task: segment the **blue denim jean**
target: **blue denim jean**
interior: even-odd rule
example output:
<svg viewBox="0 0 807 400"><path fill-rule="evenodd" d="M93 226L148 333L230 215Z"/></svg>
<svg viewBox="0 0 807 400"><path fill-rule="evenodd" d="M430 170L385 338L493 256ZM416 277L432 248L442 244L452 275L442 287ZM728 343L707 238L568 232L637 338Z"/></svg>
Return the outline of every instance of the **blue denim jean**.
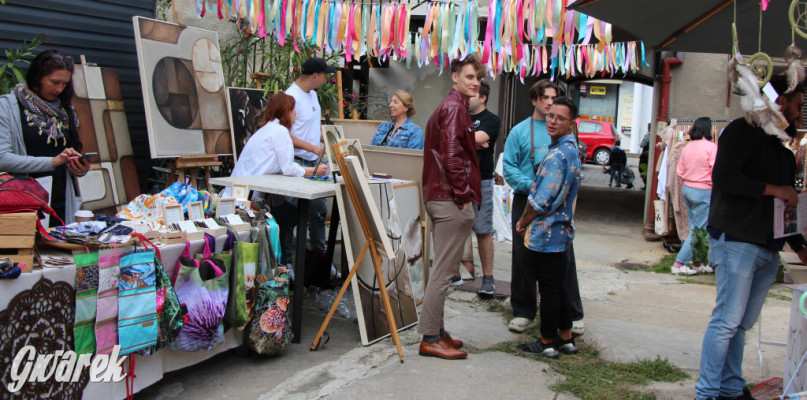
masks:
<svg viewBox="0 0 807 400"><path fill-rule="evenodd" d="M710 251L709 256L710 265L714 266L717 292L716 304L703 339L699 379L695 386L697 399L715 398L719 396L734 397L741 395L746 382L742 376L742 362L746 331L750 329L758 319L768 291L777 273L779 262L779 253L754 244L724 240L724 234L719 239L709 238Z"/></svg>
<svg viewBox="0 0 807 400"><path fill-rule="evenodd" d="M694 235L694 228L700 228L705 229L707 225L711 192L711 189L700 189L684 185L682 193L685 204L689 222L689 234L683 243L681 249L676 258L676 262L686 264L692 261L693 253L691 245Z"/></svg>

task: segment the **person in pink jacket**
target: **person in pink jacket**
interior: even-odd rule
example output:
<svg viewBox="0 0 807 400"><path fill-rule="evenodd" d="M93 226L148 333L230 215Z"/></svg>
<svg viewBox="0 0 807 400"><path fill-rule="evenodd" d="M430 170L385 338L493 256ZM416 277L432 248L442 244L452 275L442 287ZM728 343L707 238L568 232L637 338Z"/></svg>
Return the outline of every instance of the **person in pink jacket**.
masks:
<svg viewBox="0 0 807 400"><path fill-rule="evenodd" d="M709 118L703 116L695 121L689 133L690 141L684 148L677 167L677 174L681 177L684 186L682 192L689 221L689 234L685 240L672 268L672 273L692 275L699 273L713 273L712 268L699 262L694 263L692 268L688 264L692 261L693 253L691 244L694 237L696 228L706 229L707 224L712 184L711 178L717 152L717 145L711 141L711 122Z"/></svg>

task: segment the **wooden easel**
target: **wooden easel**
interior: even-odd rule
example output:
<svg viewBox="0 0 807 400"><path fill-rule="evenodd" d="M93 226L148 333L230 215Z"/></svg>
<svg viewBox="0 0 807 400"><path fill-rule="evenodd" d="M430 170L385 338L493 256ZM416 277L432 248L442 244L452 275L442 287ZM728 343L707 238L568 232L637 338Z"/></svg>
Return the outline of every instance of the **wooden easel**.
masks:
<svg viewBox="0 0 807 400"><path fill-rule="evenodd" d="M355 275L362 260L368 250L372 259L376 278L378 282L382 304L385 310L391 337L396 346L401 363L405 361L388 294L381 269L383 261L376 245L376 241L370 228L369 223L356 193L356 188L347 169L344 157L346 153L341 153L341 146L348 144L343 141L332 146L334 156L340 168L344 182L353 206L361 225L366 241L352 267L344 283L312 344L310 351L319 349L320 341L343 296Z"/></svg>
<svg viewBox="0 0 807 400"><path fill-rule="evenodd" d="M173 178L178 170L179 174L178 180L184 184L185 178L186 170L190 170L191 184L193 187L198 189L197 184L197 177L195 169L200 167L203 168L207 189L208 191L212 191L212 186L210 183L210 167L215 166L221 166L222 162L216 160L218 156L214 154L207 154L203 155L189 155L181 156L175 160L169 177ZM172 183L169 178L166 182L166 187L170 186Z"/></svg>

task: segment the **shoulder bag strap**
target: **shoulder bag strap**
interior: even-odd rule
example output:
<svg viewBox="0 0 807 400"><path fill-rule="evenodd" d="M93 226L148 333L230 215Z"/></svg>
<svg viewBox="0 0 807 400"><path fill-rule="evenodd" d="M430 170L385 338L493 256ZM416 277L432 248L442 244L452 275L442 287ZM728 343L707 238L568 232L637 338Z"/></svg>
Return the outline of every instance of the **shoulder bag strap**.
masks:
<svg viewBox="0 0 807 400"><path fill-rule="evenodd" d="M533 172L535 175L537 172L537 168L535 164L535 157L534 153L535 149L534 136L534 122L532 116L530 116L530 138L531 142L530 153L530 159Z"/></svg>

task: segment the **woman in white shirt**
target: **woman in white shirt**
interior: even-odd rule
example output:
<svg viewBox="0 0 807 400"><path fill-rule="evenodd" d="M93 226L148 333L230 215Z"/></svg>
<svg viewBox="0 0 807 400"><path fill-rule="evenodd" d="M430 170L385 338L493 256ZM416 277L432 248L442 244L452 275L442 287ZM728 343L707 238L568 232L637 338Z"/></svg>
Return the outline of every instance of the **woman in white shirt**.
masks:
<svg viewBox="0 0 807 400"><path fill-rule="evenodd" d="M242 151L234 168L231 176L239 176L273 174L280 174L288 176L311 176L315 172L313 167L302 167L294 162L294 148L290 134L290 130L296 116L294 98L285 94L280 93L273 95L266 108L262 127L252 135ZM320 166L317 175L323 175L326 171L326 166Z"/></svg>
<svg viewBox="0 0 807 400"><path fill-rule="evenodd" d="M297 177L326 174L328 168L324 165L320 165L315 171L314 167L304 167L294 163L294 149L290 133L291 127L296 117L294 97L285 94L279 93L272 96L266 108L261 128L251 136L241 153L231 175L238 176L277 174ZM292 233L296 220L297 199L288 197L272 196L267 201L271 206L271 211L277 221L281 231L282 263L289 264L292 253ZM222 197L229 197L229 187L222 193Z"/></svg>

